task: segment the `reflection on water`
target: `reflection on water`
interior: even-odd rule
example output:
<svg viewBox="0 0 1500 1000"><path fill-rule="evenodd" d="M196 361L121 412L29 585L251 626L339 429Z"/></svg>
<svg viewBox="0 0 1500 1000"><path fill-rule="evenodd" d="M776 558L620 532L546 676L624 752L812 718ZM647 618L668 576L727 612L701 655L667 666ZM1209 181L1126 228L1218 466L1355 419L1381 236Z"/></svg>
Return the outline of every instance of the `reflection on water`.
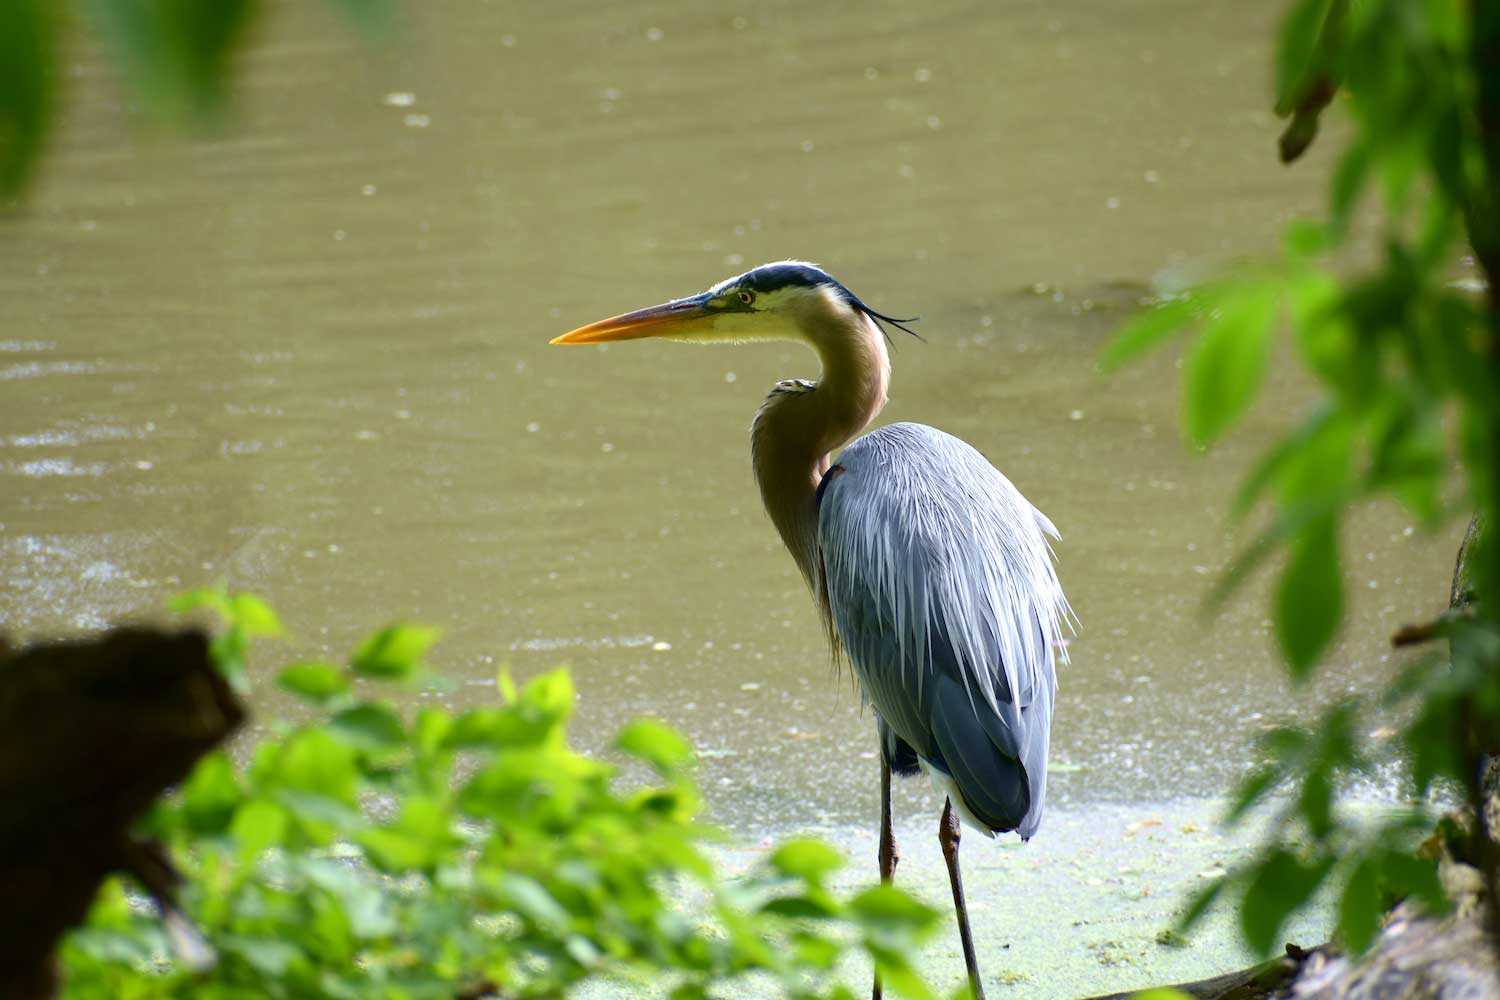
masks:
<svg viewBox="0 0 1500 1000"><path fill-rule="evenodd" d="M321 11L283 4L243 62L238 118L218 137L178 142L139 134L96 55L80 51L70 74L69 119L33 201L0 239L0 479L0 613L5 631L34 637L157 615L168 594L217 579L266 595L294 631L266 656L338 655L392 615L444 626L439 666L461 682L440 696L456 704L489 699L501 664L523 676L567 660L579 676L581 739L596 748L631 714L659 714L694 736L719 819L732 826L861 821L874 813L874 740L849 679L831 675L807 595L759 507L747 461L749 416L776 379L815 376L812 358L785 344L708 351L646 342L587 352L549 350L547 339L584 321L689 292L765 259L817 259L880 311L920 314L926 343L900 342L888 419L930 422L974 442L1062 528L1061 575L1082 623L1057 706L1053 794L1065 802L1215 793L1239 770L1256 731L1304 708L1281 685L1260 595L1251 594L1210 627L1197 616L1198 599L1235 547L1223 526L1234 475L1300 408L1306 389L1284 371L1243 432L1207 459L1185 456L1176 434L1175 362L1167 355L1106 381L1090 369L1099 344L1145 289L1272 246L1284 218L1318 204L1327 160L1277 170L1265 92L1271 10L1232 4L902 4L891 0L836 14L778 1L729 12L665 3L534 9L523 20L499 4L413 4L400 46L367 52ZM1453 544L1411 535L1394 511L1362 515L1349 542L1353 619L1319 696L1331 697L1390 669L1384 636L1440 604Z"/></svg>

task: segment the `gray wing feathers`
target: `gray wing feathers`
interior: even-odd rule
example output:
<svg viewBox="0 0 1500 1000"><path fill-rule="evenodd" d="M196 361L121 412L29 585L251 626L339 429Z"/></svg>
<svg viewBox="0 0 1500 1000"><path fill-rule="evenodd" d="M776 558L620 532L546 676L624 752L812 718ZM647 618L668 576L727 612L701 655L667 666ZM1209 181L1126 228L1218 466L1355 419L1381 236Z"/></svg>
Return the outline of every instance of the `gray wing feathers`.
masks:
<svg viewBox="0 0 1500 1000"><path fill-rule="evenodd" d="M1023 764L1019 745L1009 750L994 743L983 728L974 724L973 716L966 713L966 694L956 682L947 677L936 680L932 725L935 741L949 772L961 790L970 811L993 829L1014 829L1021 826L1031 811L1031 803L1041 797L1033 794L1030 773Z"/></svg>
<svg viewBox="0 0 1500 1000"><path fill-rule="evenodd" d="M829 482L819 509L819 539L832 618L867 699L891 730L927 760L953 773L977 817L1006 820L999 829L1028 825L1008 810L1016 804L1008 787L1020 779L1038 819L1045 771L1046 739L1055 687L1054 646L1070 613L1054 570L1046 536L1057 530L982 455L960 440L923 425L893 424L856 439L837 460L846 472Z"/></svg>

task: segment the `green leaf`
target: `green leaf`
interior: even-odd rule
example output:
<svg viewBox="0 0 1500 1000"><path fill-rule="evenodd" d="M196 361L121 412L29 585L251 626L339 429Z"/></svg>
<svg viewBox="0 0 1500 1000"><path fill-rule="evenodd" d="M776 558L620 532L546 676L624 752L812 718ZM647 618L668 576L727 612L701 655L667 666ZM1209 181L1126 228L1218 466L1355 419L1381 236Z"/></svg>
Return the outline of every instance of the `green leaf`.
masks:
<svg viewBox="0 0 1500 1000"><path fill-rule="evenodd" d="M1435 526L1441 514L1441 490L1448 468L1446 442L1436 402L1414 392L1406 397L1393 392L1371 416L1372 451L1369 473L1371 487L1393 492L1413 515L1428 526Z"/></svg>
<svg viewBox="0 0 1500 1000"><path fill-rule="evenodd" d="M1204 328L1187 357L1184 426L1189 439L1199 447L1210 445L1249 407L1267 369L1278 298L1274 286L1262 283L1241 288L1223 303L1217 315L1206 320Z"/></svg>
<svg viewBox="0 0 1500 1000"><path fill-rule="evenodd" d="M560 721L571 715L577 693L567 669L559 669L537 676L526 683L521 692L519 706L542 718Z"/></svg>
<svg viewBox="0 0 1500 1000"><path fill-rule="evenodd" d="M1326 50L1323 40L1323 25L1333 0L1299 0L1281 19L1280 41L1277 46L1277 114L1285 117L1293 111L1316 79L1329 69L1322 57Z"/></svg>
<svg viewBox="0 0 1500 1000"><path fill-rule="evenodd" d="M1192 896L1178 923L1179 928L1186 930L1198 923L1209 911L1232 881L1226 876L1222 876L1215 879Z"/></svg>
<svg viewBox="0 0 1500 1000"><path fill-rule="evenodd" d="M874 960L876 970L887 990L896 994L916 1000L932 1000L933 994L930 989L916 972L905 952L868 939L865 946Z"/></svg>
<svg viewBox="0 0 1500 1000"><path fill-rule="evenodd" d="M357 835L356 841L366 849L375 865L389 874L398 875L404 872L419 870L430 873L435 867L450 860L454 850L462 842L452 829L454 816L442 803L430 797L415 795L405 800L395 821L391 826L364 830Z"/></svg>
<svg viewBox="0 0 1500 1000"><path fill-rule="evenodd" d="M1280 539L1280 525L1274 525L1259 534L1250 544L1237 554L1229 566L1219 577L1203 601L1205 610L1213 610L1223 605L1239 586L1275 551Z"/></svg>
<svg viewBox="0 0 1500 1000"><path fill-rule="evenodd" d="M279 619L272 609L258 596L248 593L235 593L229 599L229 622L243 629L248 636L265 636L272 637L281 635L283 630Z"/></svg>
<svg viewBox="0 0 1500 1000"><path fill-rule="evenodd" d="M353 747L320 728L299 731L291 736L276 755L274 777L291 789L314 793L345 805L353 805L358 781L358 774Z"/></svg>
<svg viewBox="0 0 1500 1000"><path fill-rule="evenodd" d="M202 608L208 608L216 613L226 623L232 620L231 602L228 593L221 587L195 589L169 598L167 605L169 610L177 614L184 614Z"/></svg>
<svg viewBox="0 0 1500 1000"><path fill-rule="evenodd" d="M632 721L623 728L616 739L617 748L650 764L658 773L668 777L674 776L693 762L693 749L690 743L672 728L656 720L643 718Z"/></svg>
<svg viewBox="0 0 1500 1000"><path fill-rule="evenodd" d="M823 970L828 970L834 967L842 955L842 950L838 943L811 933L804 932L793 934L793 945L796 959L799 963Z"/></svg>
<svg viewBox="0 0 1500 1000"><path fill-rule="evenodd" d="M1330 226L1337 234L1347 231L1349 221L1367 182L1372 163L1372 155L1366 142L1358 140L1350 144L1339 161L1330 181Z"/></svg>
<svg viewBox="0 0 1500 1000"><path fill-rule="evenodd" d="M1224 821L1226 825L1233 825L1239 822L1251 809L1265 798L1269 793L1280 785L1284 777L1283 769L1279 767L1265 766L1254 770L1242 780L1235 792L1234 800L1226 814Z"/></svg>
<svg viewBox="0 0 1500 1000"><path fill-rule="evenodd" d="M830 906L828 900L806 895L773 898L761 907L761 912L796 919L812 919L821 920L830 919L838 915L837 910Z"/></svg>
<svg viewBox="0 0 1500 1000"><path fill-rule="evenodd" d="M417 714L411 733L414 747L421 755L433 755L441 750L454 725L454 719L443 710L432 708L423 708Z"/></svg>
<svg viewBox="0 0 1500 1000"><path fill-rule="evenodd" d="M444 737L443 744L446 749L462 750L486 746L500 746L506 743L502 736L514 714L509 710L485 706L466 711L456 718Z"/></svg>
<svg viewBox="0 0 1500 1000"><path fill-rule="evenodd" d="M1361 954L1375 938L1381 917L1381 897L1377 868L1370 859L1362 859L1353 868L1339 900L1338 913L1338 926L1343 945L1353 954Z"/></svg>
<svg viewBox="0 0 1500 1000"><path fill-rule="evenodd" d="M52 0L5 0L0 6L0 201L20 193L31 175L50 126L55 94L57 32L56 4Z"/></svg>
<svg viewBox="0 0 1500 1000"><path fill-rule="evenodd" d="M218 111L226 97L230 54L256 12L256 0L215 0L209 4L198 0L91 0L82 6L114 53L132 83L153 111L175 117L190 113L204 118Z"/></svg>
<svg viewBox="0 0 1500 1000"><path fill-rule="evenodd" d="M381 750L405 744L406 740L406 731L398 715L390 708L384 705L366 702L337 713L330 721L331 731L350 745L363 750Z"/></svg>
<svg viewBox="0 0 1500 1000"><path fill-rule="evenodd" d="M190 828L197 834L212 834L224 831L243 796L232 762L225 753L215 751L200 760L182 790L183 811Z"/></svg>
<svg viewBox="0 0 1500 1000"><path fill-rule="evenodd" d="M1299 0L1282 19L1276 53L1276 113L1281 116L1289 115L1303 98L1311 83L1326 69L1316 57L1320 50L1321 31L1331 0Z"/></svg>
<svg viewBox="0 0 1500 1000"><path fill-rule="evenodd" d="M1289 470L1311 452L1320 452L1326 430L1336 416L1329 407L1320 407L1293 432L1284 436L1263 454L1241 484L1236 494L1231 511L1236 520L1243 518L1269 486L1286 476ZM1337 441L1342 446L1345 440L1341 437Z"/></svg>
<svg viewBox="0 0 1500 1000"><path fill-rule="evenodd" d="M1284 570L1275 595L1275 624L1279 641L1295 681L1305 680L1333 637L1341 620L1343 607L1342 580L1336 522L1332 516L1322 516L1305 525L1292 540L1290 558Z"/></svg>
<svg viewBox="0 0 1500 1000"><path fill-rule="evenodd" d="M294 964L302 964L306 961L303 951L296 945L287 941L270 937L238 935L225 935L216 941L224 951L237 957L257 973L279 983Z"/></svg>
<svg viewBox="0 0 1500 1000"><path fill-rule="evenodd" d="M298 940L314 961L320 965L338 967L346 964L353 958L355 942L348 918L338 900L324 893L310 893L304 898L307 912L299 923Z"/></svg>
<svg viewBox="0 0 1500 1000"><path fill-rule="evenodd" d="M852 916L868 927L888 930L919 931L931 927L937 919L937 912L908 894L890 885L878 885L862 892L849 901L848 907Z"/></svg>
<svg viewBox="0 0 1500 1000"><path fill-rule="evenodd" d="M428 868L433 862L433 853L429 845L406 831L387 828L375 828L359 832L354 840L365 849L370 860L380 871L395 876Z"/></svg>
<svg viewBox="0 0 1500 1000"><path fill-rule="evenodd" d="M243 631L237 628L231 627L214 637L210 644L210 656L217 671L226 678L235 694L243 696L248 694L251 686L247 666L248 642Z"/></svg>
<svg viewBox="0 0 1500 1000"><path fill-rule="evenodd" d="M297 867L310 883L339 899L349 922L349 927L355 936L364 940L387 937L395 933L398 927L393 905L383 888L382 881L370 879L343 860L303 857Z"/></svg>
<svg viewBox="0 0 1500 1000"><path fill-rule="evenodd" d="M1200 317L1204 307L1203 296L1190 294L1147 306L1119 328L1099 356L1096 363L1098 370L1106 373L1114 371L1154 349L1167 340L1183 332Z"/></svg>
<svg viewBox="0 0 1500 1000"><path fill-rule="evenodd" d="M440 634L440 630L434 628L402 624L398 624L386 628L367 638L360 646L351 659L351 667L357 673L364 676L389 680L407 680L420 669L422 659Z"/></svg>
<svg viewBox="0 0 1500 1000"><path fill-rule="evenodd" d="M783 874L801 878L814 885L821 885L825 877L843 866L845 861L840 852L818 839L790 839L779 846L769 858L770 865Z"/></svg>
<svg viewBox="0 0 1500 1000"><path fill-rule="evenodd" d="M1298 800L1298 808L1313 837L1320 840L1327 838L1334 828L1333 815L1333 785L1326 766L1322 761L1310 764L1304 776Z"/></svg>
<svg viewBox="0 0 1500 1000"><path fill-rule="evenodd" d="M350 685L346 674L334 665L322 662L303 662L286 667L278 674L277 683L284 689L308 701L323 704L348 691Z"/></svg>
<svg viewBox="0 0 1500 1000"><path fill-rule="evenodd" d="M500 875L495 885L495 890L505 904L526 920L555 932L566 930L570 921L569 914L546 889L541 883L530 877L516 873L505 873Z"/></svg>
<svg viewBox="0 0 1500 1000"><path fill-rule="evenodd" d="M1254 951L1262 956L1270 954L1282 927L1288 917L1307 902L1333 866L1330 858L1306 865L1287 849L1276 847L1252 868L1240 911L1242 931L1247 942Z"/></svg>
<svg viewBox="0 0 1500 1000"><path fill-rule="evenodd" d="M1426 796L1434 780L1441 777L1464 781L1467 767L1466 756L1452 735L1463 731L1467 707L1465 700L1443 691L1429 691L1421 702L1417 716L1407 725L1403 740L1412 751L1412 778L1417 796ZM1432 664L1423 662L1421 670L1432 671Z"/></svg>
<svg viewBox="0 0 1500 1000"><path fill-rule="evenodd" d="M1310 258L1328 252L1334 240L1326 223L1298 220L1288 224L1284 231L1283 238L1286 255L1295 260ZM1323 272L1311 272L1319 275Z"/></svg>
<svg viewBox="0 0 1500 1000"><path fill-rule="evenodd" d="M517 708L480 707L463 713L456 718L453 725L444 738L444 748L458 750L485 747L495 748L537 746L545 743L556 735L556 720L525 713Z"/></svg>
<svg viewBox="0 0 1500 1000"><path fill-rule="evenodd" d="M262 799L256 799L244 803L236 812L229 831L236 842L242 863L249 864L267 849L281 845L285 841L288 828L288 817L285 810L278 804Z"/></svg>
<svg viewBox="0 0 1500 1000"><path fill-rule="evenodd" d="M1448 911L1452 905L1439 879L1436 862L1401 850L1389 849L1380 852L1379 863L1382 880L1393 898L1414 900L1430 913L1440 915Z"/></svg>

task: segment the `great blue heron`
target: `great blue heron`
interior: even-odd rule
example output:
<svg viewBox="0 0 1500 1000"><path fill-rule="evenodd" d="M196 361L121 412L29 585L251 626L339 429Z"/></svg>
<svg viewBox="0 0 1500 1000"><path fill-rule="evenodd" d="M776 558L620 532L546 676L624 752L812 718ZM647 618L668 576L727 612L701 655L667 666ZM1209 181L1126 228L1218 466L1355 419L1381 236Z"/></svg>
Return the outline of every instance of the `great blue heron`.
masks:
<svg viewBox="0 0 1500 1000"><path fill-rule="evenodd" d="M878 416L887 401L890 367L884 323L911 333L904 321L876 312L827 273L804 262L765 264L695 295L585 325L551 341L556 344L587 344L650 337L696 342L795 341L812 346L822 363L822 379L778 382L758 411L751 430L752 460L764 505L814 596L836 656L847 658L876 717L881 749L880 873L890 882L899 857L891 826L890 775L925 771L947 798L939 826L970 984L977 1000L983 996L964 899L958 857L960 819L988 836L1012 830L1029 840L1042 817L1050 723L1056 686L1054 656L1070 611L1053 566L1047 535L1058 537L1054 525L972 446L932 427L910 423L890 424L851 440Z"/></svg>

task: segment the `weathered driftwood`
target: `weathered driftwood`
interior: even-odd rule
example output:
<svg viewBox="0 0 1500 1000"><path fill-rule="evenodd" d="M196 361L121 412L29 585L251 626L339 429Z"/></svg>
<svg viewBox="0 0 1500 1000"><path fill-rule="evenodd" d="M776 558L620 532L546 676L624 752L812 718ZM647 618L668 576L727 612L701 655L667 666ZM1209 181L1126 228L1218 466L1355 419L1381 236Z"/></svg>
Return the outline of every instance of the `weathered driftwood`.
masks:
<svg viewBox="0 0 1500 1000"><path fill-rule="evenodd" d="M165 789L184 778L198 758L225 738L244 719L243 709L209 660L207 638L197 631L172 634L143 629L122 629L93 639L37 646L14 653L0 640L0 832L0 966L0 997L31 1000L51 997L56 989L52 952L63 932L83 919L102 879L111 871L128 871L160 899L168 902L176 877L157 845L131 837L130 827Z"/></svg>
<svg viewBox="0 0 1500 1000"><path fill-rule="evenodd" d="M1472 902L1461 903L1455 913L1443 919L1420 917L1404 904L1390 914L1385 928L1373 948L1358 960L1331 954L1322 962L1307 964L1285 995L1293 1000L1494 1000L1500 996L1500 968L1483 924L1482 908Z"/></svg>

